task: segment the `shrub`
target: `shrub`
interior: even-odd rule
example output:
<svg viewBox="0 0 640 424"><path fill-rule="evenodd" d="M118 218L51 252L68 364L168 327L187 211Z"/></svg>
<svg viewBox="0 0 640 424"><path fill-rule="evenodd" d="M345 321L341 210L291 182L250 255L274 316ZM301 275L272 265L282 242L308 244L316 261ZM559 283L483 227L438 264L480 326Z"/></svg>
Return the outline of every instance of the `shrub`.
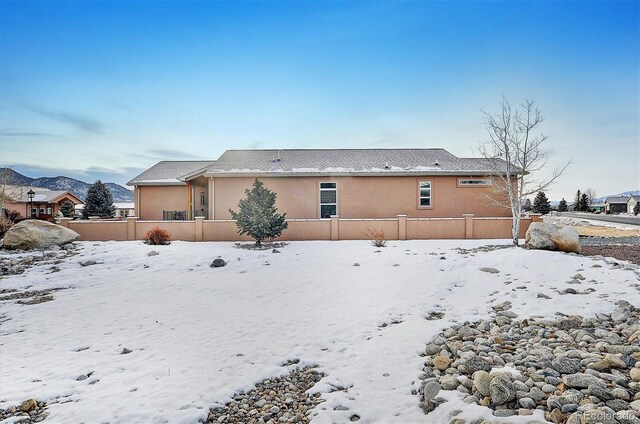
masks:
<svg viewBox="0 0 640 424"><path fill-rule="evenodd" d="M265 187L263 183L256 178L251 189L245 190L246 197L238 202L239 213L230 209L229 211L237 226L239 235L247 234L253 238L256 246L261 246L263 240L273 239L281 235L284 230L289 226L286 220L286 214L278 214L277 209L275 205L277 194Z"/></svg>
<svg viewBox="0 0 640 424"><path fill-rule="evenodd" d="M378 247L386 247L387 241L385 237L384 231L382 230L369 229L367 235L369 238L373 246Z"/></svg>
<svg viewBox="0 0 640 424"><path fill-rule="evenodd" d="M633 209L633 212L636 216L640 214L640 201L638 201L635 205Z"/></svg>
<svg viewBox="0 0 640 424"><path fill-rule="evenodd" d="M143 241L147 244L154 245L166 245L170 244L171 237L169 233L165 230L157 226L147 232Z"/></svg>
<svg viewBox="0 0 640 424"><path fill-rule="evenodd" d="M8 220L12 222L14 224L18 223L26 219L17 211L13 210L8 213Z"/></svg>
<svg viewBox="0 0 640 424"><path fill-rule="evenodd" d="M4 237L4 236L7 232L14 224L12 221L6 218L2 217L1 219L0 217L0 239Z"/></svg>

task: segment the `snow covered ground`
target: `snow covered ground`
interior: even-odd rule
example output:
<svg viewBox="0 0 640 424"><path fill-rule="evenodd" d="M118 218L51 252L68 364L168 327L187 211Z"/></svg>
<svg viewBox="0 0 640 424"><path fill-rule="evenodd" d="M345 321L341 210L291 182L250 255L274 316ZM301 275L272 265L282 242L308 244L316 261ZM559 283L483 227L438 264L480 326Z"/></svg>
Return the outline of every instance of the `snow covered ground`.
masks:
<svg viewBox="0 0 640 424"><path fill-rule="evenodd" d="M614 301L624 299L640 307L639 271L580 256L513 248L463 254L455 250L505 242L501 241L395 241L380 250L363 241L321 242L294 242L276 252L236 249L232 243L197 243L175 242L168 246L147 246L139 242L81 243L80 253L59 265L60 272L50 273L46 266L36 266L21 274L0 279L0 288L35 289L71 287L54 293L55 300L31 306L2 301L4 319L0 327L0 409L32 397L50 402L48 422L193 423L206 418L209 407L227 402L238 390L248 390L260 380L288 372L281 364L290 359L300 359L302 365L317 364L326 375L311 391L320 391L325 401L314 410L313 423L345 422L356 412L364 423L437 422L446 416L446 408L465 407L481 416L490 412L484 407L463 404L452 391L445 394L450 400L427 417L418 407L419 398L410 391L419 388L425 343L446 326L489 317L491 306L509 300L520 319L533 315L552 317L557 313L591 315L612 310ZM560 294L577 271L587 278L581 288L596 290L584 295ZM217 256L229 261L226 267L214 269L208 266ZM442 320L428 321L424 316L437 311L445 314ZM501 422L526 422L536 417L501 418ZM96 265L81 267L79 261L96 260ZM500 273L482 272L481 267L495 267ZM78 376L90 373L90 377L78 382ZM546 293L551 299L537 298L538 293ZM152 249L160 253L156 256L146 256ZM334 385L348 390L332 392ZM125 346L133 352L121 355Z"/></svg>

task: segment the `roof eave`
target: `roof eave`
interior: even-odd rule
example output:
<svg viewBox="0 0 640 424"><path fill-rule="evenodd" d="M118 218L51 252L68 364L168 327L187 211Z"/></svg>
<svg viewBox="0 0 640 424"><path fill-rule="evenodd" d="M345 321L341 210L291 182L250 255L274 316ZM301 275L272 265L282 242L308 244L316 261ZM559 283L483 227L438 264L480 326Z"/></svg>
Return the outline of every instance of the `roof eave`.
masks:
<svg viewBox="0 0 640 424"><path fill-rule="evenodd" d="M496 175L496 173L481 171L462 171L456 170L454 171L411 171L399 172L395 171L381 172L273 172L269 171L253 172L207 172L203 173L204 176L209 177L223 178L240 177L315 177L322 176L333 177L344 176L348 177L361 176L371 177L390 176L483 176ZM513 174L518 175L518 173Z"/></svg>
<svg viewBox="0 0 640 424"><path fill-rule="evenodd" d="M142 181L131 181L126 185L133 186L185 186L186 184L187 183L181 181L171 182L164 182Z"/></svg>

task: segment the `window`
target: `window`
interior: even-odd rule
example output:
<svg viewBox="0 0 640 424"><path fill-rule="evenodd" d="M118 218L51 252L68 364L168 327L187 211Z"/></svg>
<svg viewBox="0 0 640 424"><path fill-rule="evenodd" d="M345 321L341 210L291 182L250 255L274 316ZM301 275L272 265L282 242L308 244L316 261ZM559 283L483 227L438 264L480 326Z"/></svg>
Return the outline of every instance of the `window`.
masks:
<svg viewBox="0 0 640 424"><path fill-rule="evenodd" d="M51 207L47 207L47 213L48 215L52 215L52 209Z"/></svg>
<svg viewBox="0 0 640 424"><path fill-rule="evenodd" d="M201 192L200 195L200 202L201 206L204 206L206 203L206 199L205 192Z"/></svg>
<svg viewBox="0 0 640 424"><path fill-rule="evenodd" d="M330 218L331 215L337 215L337 183L320 183L320 218Z"/></svg>
<svg viewBox="0 0 640 424"><path fill-rule="evenodd" d="M490 179L478 179L466 178L462 178L458 180L458 185L461 186L487 186L492 185L492 180Z"/></svg>
<svg viewBox="0 0 640 424"><path fill-rule="evenodd" d="M419 207L431 207L431 181L419 181Z"/></svg>

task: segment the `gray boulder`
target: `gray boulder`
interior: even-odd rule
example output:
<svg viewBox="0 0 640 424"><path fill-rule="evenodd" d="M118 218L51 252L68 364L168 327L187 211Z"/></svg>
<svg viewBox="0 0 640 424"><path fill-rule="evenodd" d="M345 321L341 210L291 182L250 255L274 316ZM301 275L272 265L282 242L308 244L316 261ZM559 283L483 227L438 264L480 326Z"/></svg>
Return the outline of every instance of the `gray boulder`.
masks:
<svg viewBox="0 0 640 424"><path fill-rule="evenodd" d="M48 248L52 246L59 246L70 243L78 239L80 235L74 231L65 227L40 220L34 219L28 219L20 222L11 227L7 232L3 240L3 248L10 250L21 249L23 250Z"/></svg>
<svg viewBox="0 0 640 424"><path fill-rule="evenodd" d="M555 250L559 251L580 253L580 246L578 233L573 227L554 224L535 222L531 223L526 233L525 242L526 246L536 249L549 250Z"/></svg>

